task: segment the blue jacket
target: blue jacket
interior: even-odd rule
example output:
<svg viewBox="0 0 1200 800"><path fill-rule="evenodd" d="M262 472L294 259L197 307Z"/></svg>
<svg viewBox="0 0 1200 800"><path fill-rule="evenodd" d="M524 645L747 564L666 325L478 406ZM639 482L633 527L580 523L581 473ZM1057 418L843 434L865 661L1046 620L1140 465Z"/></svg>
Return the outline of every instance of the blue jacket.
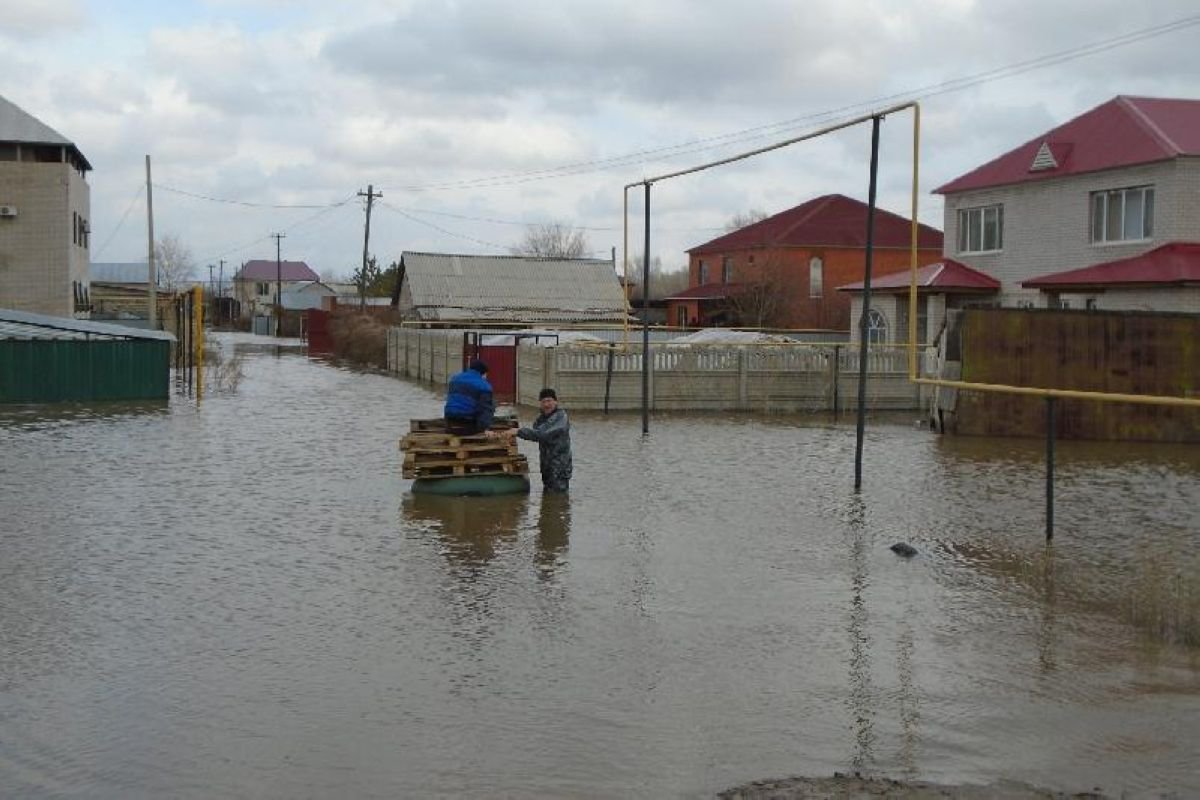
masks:
<svg viewBox="0 0 1200 800"><path fill-rule="evenodd" d="M445 418L474 419L478 430L486 430L491 426L495 410L492 385L478 372L468 369L451 377L444 412Z"/></svg>

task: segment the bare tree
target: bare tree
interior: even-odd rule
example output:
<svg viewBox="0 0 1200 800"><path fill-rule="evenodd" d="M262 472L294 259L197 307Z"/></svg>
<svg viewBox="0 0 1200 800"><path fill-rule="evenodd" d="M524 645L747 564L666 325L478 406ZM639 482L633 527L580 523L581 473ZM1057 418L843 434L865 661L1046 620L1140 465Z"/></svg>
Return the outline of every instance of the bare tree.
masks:
<svg viewBox="0 0 1200 800"><path fill-rule="evenodd" d="M188 282L195 279L195 265L190 251L177 234L172 233L162 236L155 245L155 262L159 283L165 290L173 292Z"/></svg>
<svg viewBox="0 0 1200 800"><path fill-rule="evenodd" d="M662 299L688 288L688 270L686 266L671 268L664 266L661 257L656 256L651 259L650 272L650 299L655 300ZM630 294L631 300L641 301L643 288L642 284L643 272L642 257L638 255L630 259L628 273L632 283Z"/></svg>
<svg viewBox="0 0 1200 800"><path fill-rule="evenodd" d="M736 214L725 224L725 232L732 232L748 226L754 223L765 219L769 216L765 211L758 209L750 209L750 210Z"/></svg>
<svg viewBox="0 0 1200 800"><path fill-rule="evenodd" d="M738 292L730 297L727 302L735 324L750 327L780 327L786 319L786 297L789 295L784 266L779 256L768 256L761 265L756 280L744 282Z"/></svg>
<svg viewBox="0 0 1200 800"><path fill-rule="evenodd" d="M520 243L510 248L512 255L552 258L582 258L591 250L585 232L563 223L554 222L527 226L523 239Z"/></svg>

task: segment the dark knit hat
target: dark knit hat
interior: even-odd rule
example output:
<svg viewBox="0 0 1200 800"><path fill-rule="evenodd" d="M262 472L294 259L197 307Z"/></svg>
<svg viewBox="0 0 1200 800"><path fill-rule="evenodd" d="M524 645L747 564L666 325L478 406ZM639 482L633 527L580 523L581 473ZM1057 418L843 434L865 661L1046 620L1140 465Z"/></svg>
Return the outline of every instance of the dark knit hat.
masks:
<svg viewBox="0 0 1200 800"><path fill-rule="evenodd" d="M555 390L551 388L543 388L539 393L539 400L549 398L557 400L557 395Z"/></svg>
<svg viewBox="0 0 1200 800"><path fill-rule="evenodd" d="M488 366L482 360L474 359L469 363L469 369L473 370L481 374L487 374L488 370Z"/></svg>

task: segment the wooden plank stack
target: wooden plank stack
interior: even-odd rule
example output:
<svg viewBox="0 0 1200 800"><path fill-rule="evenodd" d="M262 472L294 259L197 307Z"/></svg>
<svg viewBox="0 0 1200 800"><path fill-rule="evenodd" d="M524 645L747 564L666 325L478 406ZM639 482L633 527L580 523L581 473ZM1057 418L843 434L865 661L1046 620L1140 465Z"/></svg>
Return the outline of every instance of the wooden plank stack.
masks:
<svg viewBox="0 0 1200 800"><path fill-rule="evenodd" d="M448 432L443 418L431 419L414 419L410 421L410 432L400 440L400 449L405 452L401 474L405 479L507 474L529 474L527 458L518 452L515 440L488 439L484 434L465 435ZM497 419L493 423L491 430L503 430L518 426L516 419Z"/></svg>

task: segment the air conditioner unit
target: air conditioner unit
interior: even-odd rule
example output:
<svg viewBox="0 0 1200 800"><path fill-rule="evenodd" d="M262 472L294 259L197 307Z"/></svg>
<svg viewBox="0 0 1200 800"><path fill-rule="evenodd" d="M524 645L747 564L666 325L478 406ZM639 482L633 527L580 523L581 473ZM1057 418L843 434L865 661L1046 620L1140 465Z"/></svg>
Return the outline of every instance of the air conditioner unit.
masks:
<svg viewBox="0 0 1200 800"><path fill-rule="evenodd" d="M17 208L14 206L4 205L0 205L0 218L6 217L9 218L14 218L18 216Z"/></svg>

